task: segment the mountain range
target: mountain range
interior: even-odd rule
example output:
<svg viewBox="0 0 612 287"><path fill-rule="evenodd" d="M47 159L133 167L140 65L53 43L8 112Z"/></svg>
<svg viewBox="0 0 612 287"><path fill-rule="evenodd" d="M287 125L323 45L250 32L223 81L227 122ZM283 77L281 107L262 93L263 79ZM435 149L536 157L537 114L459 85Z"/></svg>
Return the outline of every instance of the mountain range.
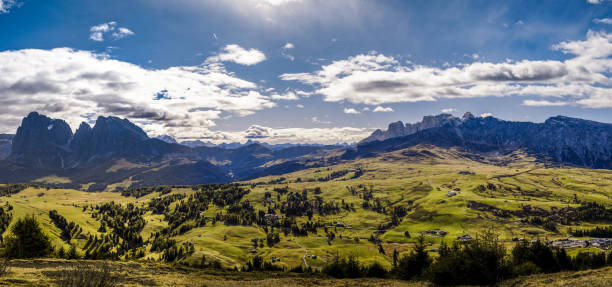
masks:
<svg viewBox="0 0 612 287"><path fill-rule="evenodd" d="M612 124L608 124L560 116L550 118L542 123L504 121L493 117L476 117L469 113L460 118L449 114L425 116L421 122L410 124L396 122L389 124L388 130L377 130L357 144L349 146L299 145L272 145L249 141L244 144L211 145L202 142L178 143L172 137L166 136L151 138L139 127L128 120L115 117L99 117L93 127L83 122L74 133L65 121L33 112L24 118L15 135L0 134L0 182L37 182L91 190L113 190L137 186L164 184L194 184L231 181L269 175L278 175L310 167L321 166L380 154L419 145L430 145L446 148L455 148L481 156L499 155L518 150L522 150L545 162L591 168L612 169Z"/></svg>

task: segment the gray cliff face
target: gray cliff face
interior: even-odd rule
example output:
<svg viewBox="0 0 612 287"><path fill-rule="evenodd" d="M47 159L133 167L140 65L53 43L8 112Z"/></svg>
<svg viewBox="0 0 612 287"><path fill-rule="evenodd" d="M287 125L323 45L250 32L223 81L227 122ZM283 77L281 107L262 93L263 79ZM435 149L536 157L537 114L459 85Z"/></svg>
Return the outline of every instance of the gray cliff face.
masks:
<svg viewBox="0 0 612 287"><path fill-rule="evenodd" d="M560 116L550 118L543 123L517 122L499 120L493 117L479 118L466 114L460 122L451 119L444 124L421 130L403 137L393 137L383 141L361 143L353 150L348 151L345 157L352 157L396 150L420 144L431 144L443 147L460 147L473 152L503 152L520 149L524 150L543 159L555 162L590 168L601 168L612 169L612 125L579 119Z"/></svg>
<svg viewBox="0 0 612 287"><path fill-rule="evenodd" d="M60 167L65 165L68 153L68 144L72 136L72 132L69 126L65 121L58 119L52 119L32 111L27 117L23 119L22 123L13 139L12 144L10 157L18 162L31 165Z"/></svg>
<svg viewBox="0 0 612 287"><path fill-rule="evenodd" d="M81 123L74 135L67 123L59 119L52 119L32 111L23 121L12 141L9 159L26 166L48 168L52 169L74 167L95 159L124 156L128 158L139 158L144 159L161 156L168 153L187 148L177 145L168 144L159 140L150 139L143 130L126 119L122 119L115 117L99 117L92 129L88 123Z"/></svg>
<svg viewBox="0 0 612 287"><path fill-rule="evenodd" d="M408 123L404 124L400 121L389 124L388 129L385 131L378 129L371 135L360 142L365 143L375 141L381 141L392 138L410 135L422 130L447 125L455 126L461 124L462 120L449 114L440 114L433 116L424 116L421 122L413 123L415 124ZM465 113L464 118L471 116L471 114Z"/></svg>

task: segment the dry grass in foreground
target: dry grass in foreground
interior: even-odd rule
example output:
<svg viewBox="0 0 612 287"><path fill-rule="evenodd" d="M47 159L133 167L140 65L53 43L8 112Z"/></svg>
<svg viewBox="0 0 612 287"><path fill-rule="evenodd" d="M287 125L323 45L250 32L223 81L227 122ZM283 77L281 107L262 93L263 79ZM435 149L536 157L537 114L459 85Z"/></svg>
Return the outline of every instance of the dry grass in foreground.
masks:
<svg viewBox="0 0 612 287"><path fill-rule="evenodd" d="M0 286L96 286L100 287L121 286L188 286L192 287L207 286L239 286L244 287L267 286L378 286L432 286L424 282L408 282L396 280L374 279L334 279L322 276L284 273L251 273L229 272L221 270L202 270L149 263L123 262L77 261L46 259L38 260L17 260L11 261L8 273L0 279ZM602 269L573 272L566 272L551 274L542 274L518 278L499 284L503 286L544 286L548 287L563 286L612 286L612 266ZM95 281L104 278L108 285L98 285ZM82 271L88 280L79 281L79 273ZM75 276L78 280L66 280Z"/></svg>

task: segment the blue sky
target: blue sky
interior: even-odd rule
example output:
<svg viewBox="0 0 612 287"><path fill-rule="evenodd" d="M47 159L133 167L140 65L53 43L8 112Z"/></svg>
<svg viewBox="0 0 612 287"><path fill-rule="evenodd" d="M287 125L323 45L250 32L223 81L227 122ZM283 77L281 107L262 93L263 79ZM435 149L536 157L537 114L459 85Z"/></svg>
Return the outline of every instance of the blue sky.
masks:
<svg viewBox="0 0 612 287"><path fill-rule="evenodd" d="M490 114L503 119L523 121L541 121L558 114L612 123L612 30L612 1L392 1L252 0L177 0L85 1L1 0L0 9L0 104L0 132L12 133L30 109L67 120L74 128L82 121L94 122L97 115L117 115L137 122L152 135L168 134L180 139L199 139L217 142L255 139L271 142L353 142L392 121L414 122L425 116L446 111L459 116L468 111L477 114Z"/></svg>

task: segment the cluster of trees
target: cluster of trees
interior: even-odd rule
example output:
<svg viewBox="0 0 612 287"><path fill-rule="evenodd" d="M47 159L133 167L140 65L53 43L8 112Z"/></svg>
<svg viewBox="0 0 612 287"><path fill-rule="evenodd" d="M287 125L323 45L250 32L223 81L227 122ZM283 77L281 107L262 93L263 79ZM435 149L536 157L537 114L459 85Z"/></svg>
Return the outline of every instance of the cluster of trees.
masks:
<svg viewBox="0 0 612 287"><path fill-rule="evenodd" d="M36 218L32 215L28 215L23 218L19 218L11 228L11 233L5 237L3 241L5 246L4 255L9 258L23 258L44 257L49 255L53 250L49 237L42 230Z"/></svg>
<svg viewBox="0 0 612 287"><path fill-rule="evenodd" d="M574 236L579 237L589 237L604 238L608 238L612 237L612 226L603 227L599 227L599 226L592 229L582 230L583 229L575 230L569 229L569 231L568 232Z"/></svg>
<svg viewBox="0 0 612 287"><path fill-rule="evenodd" d="M283 231L286 237L290 233L296 236L307 236L309 232L317 234L317 228L324 227L324 224L320 221L315 222L309 221L302 223L298 224L295 217L283 217L279 225Z"/></svg>
<svg viewBox="0 0 612 287"><path fill-rule="evenodd" d="M69 244L71 239L77 237L82 233L82 229L79 225L72 221L68 222L66 218L58 213L57 210L50 210L49 213L49 217L55 226L61 230L60 237Z"/></svg>
<svg viewBox="0 0 612 287"><path fill-rule="evenodd" d="M163 249L161 257L163 261L169 262L178 261L187 257L195 252L195 248L193 244L192 244L186 242L178 246L175 244L164 250Z"/></svg>
<svg viewBox="0 0 612 287"><path fill-rule="evenodd" d="M255 223L260 223L264 221L263 214L258 217L250 201L246 200L239 203L235 203L228 206L225 214L221 213L217 213L216 217L215 217L217 221L223 221L227 225L251 225Z"/></svg>
<svg viewBox="0 0 612 287"><path fill-rule="evenodd" d="M100 236L94 235L89 234L87 241L83 248L84 252L85 252L84 257L87 259L117 259L130 249L122 242L117 234L104 234Z"/></svg>
<svg viewBox="0 0 612 287"><path fill-rule="evenodd" d="M177 235L185 232L192 228L199 226L204 226L207 220L203 217L202 212L206 211L211 203L216 205L221 208L230 205L236 204L240 202L244 195L248 194L251 190L236 184L212 184L208 185L197 185L192 188L197 191L185 200L181 200L172 211L165 210L164 217L168 222L168 226L162 230L162 234L169 235ZM236 218L232 218L233 222L235 223Z"/></svg>
<svg viewBox="0 0 612 287"><path fill-rule="evenodd" d="M265 261L261 256L255 255L245 266L241 267L243 272L264 271L284 271L284 269L283 268L273 264L273 263L269 261Z"/></svg>
<svg viewBox="0 0 612 287"><path fill-rule="evenodd" d="M121 238L125 246L129 249L141 246L143 244L143 240L140 234L146 223L145 219L143 217L145 210L138 207L131 203L125 205L117 204L113 202L109 202L100 205L96 205L92 213L92 217L96 218L105 226L112 228L112 233Z"/></svg>
<svg viewBox="0 0 612 287"><path fill-rule="evenodd" d="M604 252L597 253L583 252L572 258L568 256L564 249L557 249L539 241L533 243L525 242L520 242L513 248L509 257L505 248L494 233L489 231L482 234L476 239L467 243L456 242L450 246L443 243L439 250L440 257L434 259L428 254L425 238L420 236L413 250L400 258L396 250L393 254L393 266L391 271L376 265L368 266L362 266L356 258L341 259L337 258L331 263L324 267L322 271L330 276L355 278L360 277L392 277L407 280L429 280L436 285L491 285L502 280L517 276L538 273L549 273L567 270L581 270L602 267L606 265L612 265L612 253L607 256Z"/></svg>
<svg viewBox="0 0 612 287"><path fill-rule="evenodd" d="M169 186L155 186L151 187L140 187L130 188L126 189L121 192L121 195L126 197L131 196L138 198L150 194L154 192L160 192L162 196L163 195L170 193L173 189Z"/></svg>
<svg viewBox="0 0 612 287"><path fill-rule="evenodd" d="M575 201L578 201L581 205L577 207L570 207L560 208L552 207L550 212L541 208L528 205L524 205L520 210L508 210L502 209L486 204L473 201L468 201L468 207L475 210L491 212L493 215L505 218L515 216L523 218L523 222L540 226L550 231L557 232L557 224L572 225L578 222L589 221L612 221L612 208L606 208L605 204L600 204L595 202L579 201L576 198ZM487 189L481 185L485 190Z"/></svg>
<svg viewBox="0 0 612 287"><path fill-rule="evenodd" d="M16 194L29 187L35 187L40 188L41 186L35 184L21 183L14 183L16 184L12 184L0 185L0 196L11 196L12 194Z"/></svg>
<svg viewBox="0 0 612 287"><path fill-rule="evenodd" d="M176 201L184 199L187 195L180 193L179 194L175 194L169 195L162 197L153 198L148 204L149 210L151 210L153 214L164 214L170 211L170 204Z"/></svg>
<svg viewBox="0 0 612 287"><path fill-rule="evenodd" d="M309 199L307 190L305 190L300 193L296 192L289 192L286 197L286 200L280 204L280 212L287 216L303 216L305 215L311 218L315 212L322 216L333 214L337 214L341 209L338 203L333 201L329 202L325 202L321 196L315 195L313 199Z"/></svg>
<svg viewBox="0 0 612 287"><path fill-rule="evenodd" d="M337 171L334 171L329 174L326 176L317 178L317 181L322 182L330 181L335 179L338 178L343 177L350 172L348 171L350 170L341 170Z"/></svg>

